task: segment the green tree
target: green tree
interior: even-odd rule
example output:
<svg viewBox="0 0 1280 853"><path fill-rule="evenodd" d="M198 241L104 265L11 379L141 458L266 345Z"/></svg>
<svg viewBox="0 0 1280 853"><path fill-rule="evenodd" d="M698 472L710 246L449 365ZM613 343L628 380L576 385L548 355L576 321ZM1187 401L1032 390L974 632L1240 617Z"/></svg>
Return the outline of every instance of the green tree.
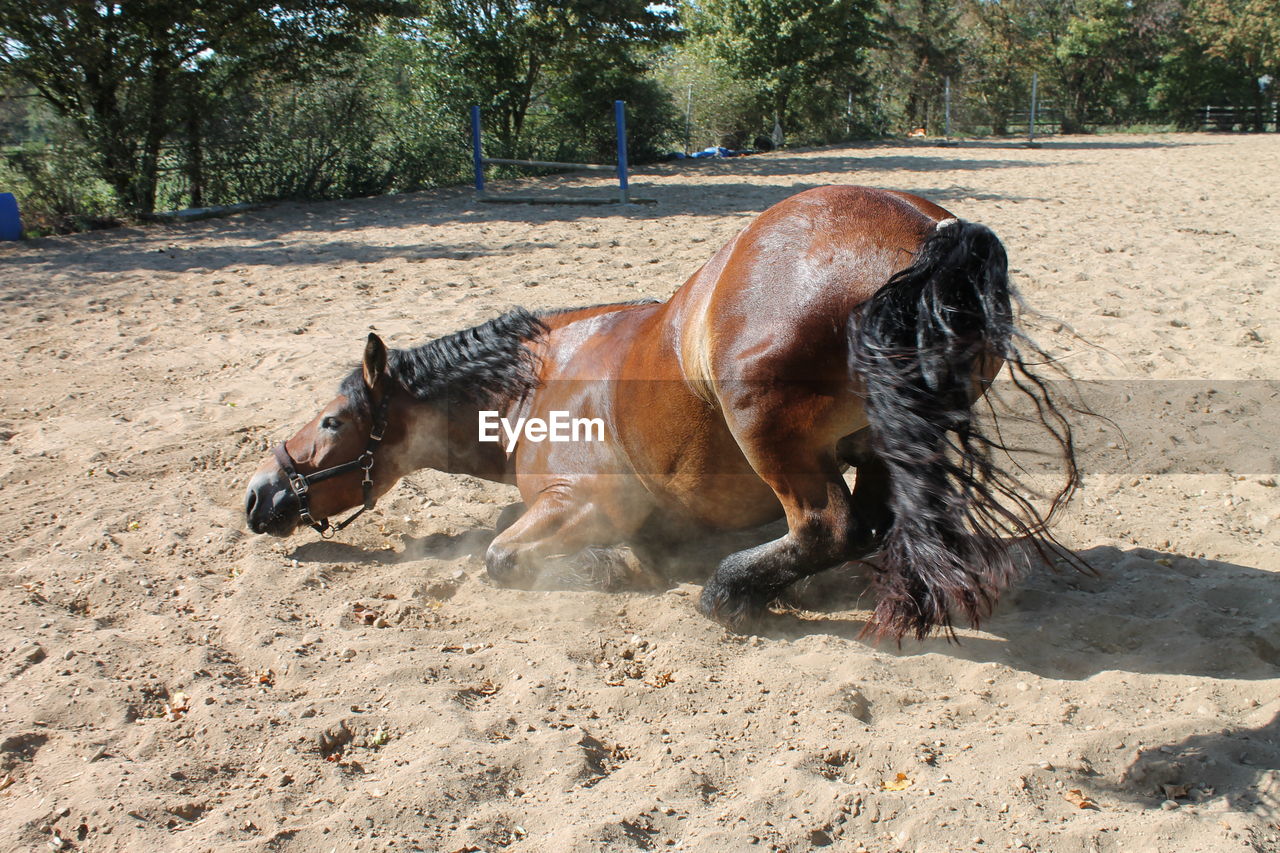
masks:
<svg viewBox="0 0 1280 853"><path fill-rule="evenodd" d="M1146 0L1076 0L1058 9L1062 22L1053 46L1050 63L1063 111L1063 131L1080 132L1091 119L1115 123L1133 115L1145 99L1132 97L1140 71L1153 57L1147 42L1138 32L1135 22Z"/></svg>
<svg viewBox="0 0 1280 853"><path fill-rule="evenodd" d="M1004 0L994 3L983 0L969 0L964 21L965 32L964 65L967 90L976 103L979 112L995 135L1007 135L1014 114L1027 107L1031 75L1036 64L1035 54L1038 37L1032 22L1027 0Z"/></svg>
<svg viewBox="0 0 1280 853"><path fill-rule="evenodd" d="M129 209L145 214L154 211L161 146L177 123L190 117L173 108L178 100L189 104L201 87L200 75L209 62L237 60L241 74L268 67L280 71L302 56L345 47L383 15L407 13L408 8L399 0L159 0L90 2L83 0L0 0L0 69L30 83L58 112L72 121L96 155L98 171Z"/></svg>
<svg viewBox="0 0 1280 853"><path fill-rule="evenodd" d="M792 101L797 92L833 82L832 78L842 78L834 87L843 91L864 62L866 49L880 41L874 20L875 0L706 0L695 8L694 31L714 45L717 54L739 77L757 85L770 104L775 124L784 129L791 125Z"/></svg>
<svg viewBox="0 0 1280 853"><path fill-rule="evenodd" d="M1198 0L1193 7L1192 26L1194 31L1206 40L1210 54L1224 58L1238 58L1253 72L1279 74L1280 70L1280 0Z"/></svg>
<svg viewBox="0 0 1280 853"><path fill-rule="evenodd" d="M549 104L558 83L576 75L593 74L598 82L599 72L636 78L644 74L643 54L680 37L673 9L643 0L425 0L422 36L436 44L440 60L448 65L457 88L453 101L477 103L486 108L486 128L506 157L526 156L526 122L535 104ZM605 111L612 98L593 85L593 108L603 103Z"/></svg>
<svg viewBox="0 0 1280 853"><path fill-rule="evenodd" d="M1280 0L1195 0L1189 10L1190 31L1204 46L1207 55L1228 64L1237 66L1243 73L1242 88L1255 108L1254 129L1262 130L1265 122L1264 111L1268 98L1273 98L1280 87Z"/></svg>
<svg viewBox="0 0 1280 853"><path fill-rule="evenodd" d="M765 123L756 90L747 82L736 78L726 62L719 57L707 41L700 39L689 39L663 53L654 71L680 112L678 137L692 152L711 146L742 147Z"/></svg>
<svg viewBox="0 0 1280 853"><path fill-rule="evenodd" d="M298 198L307 199L362 196L434 186L463 179L469 159L462 143L464 116L456 107L443 101L441 93L447 82L440 80L428 45L390 29L365 37L360 50L312 59L316 67L302 69L304 73L281 80L265 70L250 77L236 76L207 99L208 117L201 130L209 151L204 164L204 193L213 204L256 199Z"/></svg>
<svg viewBox="0 0 1280 853"><path fill-rule="evenodd" d="M959 25L960 9L954 0L896 0L886 7L885 33L892 47L887 58L899 89L905 91L905 117L908 127L931 127L931 110L944 78L958 76L964 43Z"/></svg>

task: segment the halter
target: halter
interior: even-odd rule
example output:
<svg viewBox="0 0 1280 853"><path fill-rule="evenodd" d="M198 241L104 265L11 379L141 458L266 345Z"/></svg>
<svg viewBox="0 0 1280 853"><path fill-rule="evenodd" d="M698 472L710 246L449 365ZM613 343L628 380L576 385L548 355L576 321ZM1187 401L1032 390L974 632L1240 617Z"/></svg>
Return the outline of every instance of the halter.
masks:
<svg viewBox="0 0 1280 853"><path fill-rule="evenodd" d="M301 520L313 528L324 538L331 538L335 533L344 529L363 513L375 506L371 473L374 462L374 453L382 441L386 426L389 396L385 394L374 410L370 434L366 448L360 456L351 461L305 475L300 474L283 441L273 449L275 457L286 476L289 487L299 502ZM331 526L327 517L317 521L310 513L308 493L311 484L351 472L356 470L362 471L363 506L344 520Z"/></svg>

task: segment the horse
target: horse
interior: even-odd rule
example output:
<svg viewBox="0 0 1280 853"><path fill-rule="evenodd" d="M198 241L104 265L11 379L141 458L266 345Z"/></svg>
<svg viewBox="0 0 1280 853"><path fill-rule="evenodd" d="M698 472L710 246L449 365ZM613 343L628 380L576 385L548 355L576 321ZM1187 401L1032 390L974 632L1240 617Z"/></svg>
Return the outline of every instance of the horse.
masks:
<svg viewBox="0 0 1280 853"><path fill-rule="evenodd" d="M992 231L905 191L829 185L801 192L765 210L704 264L666 302L642 301L535 313L521 309L411 349L388 349L376 334L369 334L360 365L341 381L336 398L266 459L249 482L244 510L254 532L287 537L305 523L326 537L355 519L330 525L327 517L354 507L358 516L408 473L427 467L516 485L523 501L505 513L484 558L488 576L496 585L540 589L571 583L608 589L655 578L632 544L753 528L784 517L784 535L723 557L703 587L697 608L734 631L755 623L780 593L799 580L840 564L870 559L875 606L865 630L879 636L924 638L939 629L954 637L953 613L979 624L1020 569L1013 541L1054 542L1047 526L1079 482L1069 424L1036 367L1050 361L1021 329L1004 246ZM1049 431L1063 481L1045 513L1027 492L973 406L1003 369ZM569 440L547 440L548 435L569 416L586 427Z"/></svg>

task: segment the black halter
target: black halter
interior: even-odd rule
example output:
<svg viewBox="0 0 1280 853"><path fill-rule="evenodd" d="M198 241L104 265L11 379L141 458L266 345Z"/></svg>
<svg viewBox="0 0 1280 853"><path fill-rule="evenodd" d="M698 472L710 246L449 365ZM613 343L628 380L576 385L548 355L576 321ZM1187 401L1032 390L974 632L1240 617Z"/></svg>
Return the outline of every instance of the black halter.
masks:
<svg viewBox="0 0 1280 853"><path fill-rule="evenodd" d="M354 460L305 475L300 474L283 441L274 448L274 456L285 474L289 487L299 502L301 520L313 528L324 538L331 538L333 534L344 529L363 513L375 506L371 473L374 462L374 453L383 438L386 426L389 395L385 393L374 409L370 434L364 452ZM327 518L316 520L310 515L308 492L311 484L356 470L362 470L363 506L344 520L331 526Z"/></svg>

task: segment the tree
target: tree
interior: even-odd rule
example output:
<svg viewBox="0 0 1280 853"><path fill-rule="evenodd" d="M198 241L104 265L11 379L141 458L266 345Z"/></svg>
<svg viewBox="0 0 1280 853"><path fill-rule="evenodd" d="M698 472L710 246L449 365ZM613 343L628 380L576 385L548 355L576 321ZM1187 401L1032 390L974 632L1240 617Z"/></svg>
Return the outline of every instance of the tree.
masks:
<svg viewBox="0 0 1280 853"><path fill-rule="evenodd" d="M790 123L789 113L795 93L805 87L812 87L833 76L846 74L862 65L865 49L880 42L873 18L875 0L707 0L697 8L694 30L713 44L717 53L740 77L755 82L770 101L775 124L785 129Z"/></svg>
<svg viewBox="0 0 1280 853"><path fill-rule="evenodd" d="M1141 96L1134 97L1138 75L1155 57L1136 26L1138 17L1147 3L1142 0L1077 0L1061 9L1063 23L1053 51L1051 65L1062 102L1064 132L1080 132L1091 118L1112 123L1131 115L1145 103Z"/></svg>
<svg viewBox="0 0 1280 853"><path fill-rule="evenodd" d="M884 29L892 45L890 61L895 65L899 84L906 89L905 117L909 128L930 126L930 110L943 79L959 72L963 41L959 26L959 10L953 0L897 0L886 8L887 18Z"/></svg>
<svg viewBox="0 0 1280 853"><path fill-rule="evenodd" d="M534 104L547 102L557 82L590 69L637 78L645 72L639 54L680 38L673 9L643 0L426 0L422 36L436 43L441 61L449 64L460 89L455 98L486 107L486 125L505 157L524 157L526 121ZM606 109L611 97L601 99Z"/></svg>
<svg viewBox="0 0 1280 853"><path fill-rule="evenodd" d="M751 137L764 123L764 117L760 114L757 93L749 83L735 78L726 64L715 52L705 39L689 39L663 53L655 70L658 77L681 112L689 111L681 116L680 138L692 150L721 145L732 148L740 148L750 144Z"/></svg>
<svg viewBox="0 0 1280 853"><path fill-rule="evenodd" d="M1223 58L1238 58L1254 72L1280 74L1280 0L1199 0L1194 6L1193 29L1205 39L1211 54Z"/></svg>
<svg viewBox="0 0 1280 853"><path fill-rule="evenodd" d="M969 0L964 63L969 93L975 98L994 135L1005 135L1014 114L1026 106L1033 65L1033 46L1037 39L1026 10L1026 0L1004 0L994 3L983 0Z"/></svg>
<svg viewBox="0 0 1280 853"><path fill-rule="evenodd" d="M0 68L31 84L50 105L73 122L96 155L99 172L129 209L144 214L154 211L161 146L176 123L191 117L173 108L180 95L187 104L201 86L202 69L212 61L236 61L242 74L265 68L282 71L308 52L340 49L384 15L408 13L404 0L158 0L89 2L85 0L0 0Z"/></svg>
<svg viewBox="0 0 1280 853"><path fill-rule="evenodd" d="M1265 122L1263 113L1269 92L1273 98L1280 84L1280 0L1196 0L1190 9L1191 33L1205 45L1205 52L1211 57L1240 67L1248 79L1248 87L1255 110L1253 125L1256 130L1262 130Z"/></svg>

